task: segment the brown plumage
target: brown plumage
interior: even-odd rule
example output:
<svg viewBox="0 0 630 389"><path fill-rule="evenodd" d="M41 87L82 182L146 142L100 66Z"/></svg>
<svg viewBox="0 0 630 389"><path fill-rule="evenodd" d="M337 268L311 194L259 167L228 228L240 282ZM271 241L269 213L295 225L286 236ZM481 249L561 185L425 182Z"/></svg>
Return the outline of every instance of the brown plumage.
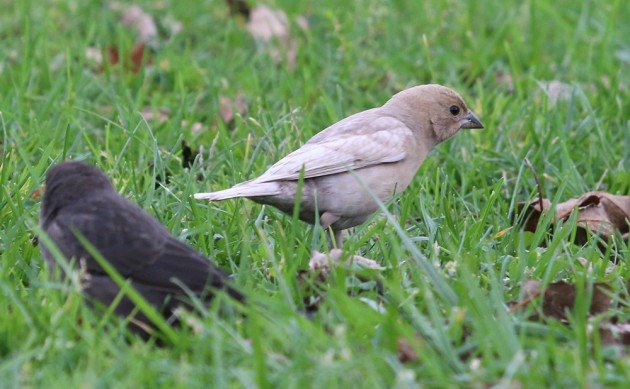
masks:
<svg viewBox="0 0 630 389"><path fill-rule="evenodd" d="M80 242L75 233L80 233L88 240L119 274L129 281L138 292L170 321L176 321L175 309L180 306L191 307L186 289L202 301L209 302L216 291L221 290L235 299L244 301L244 297L236 290L230 286L227 275L210 260L186 244L174 238L164 226L138 206L119 195L105 174L94 166L79 162L63 162L49 169L46 175L46 190L43 198L40 221L41 228L65 257L82 270L82 291L92 302L97 301L107 306L115 301L121 289ZM124 296L115 307L115 313L125 317L132 316L137 309L132 300ZM134 317L132 329L142 333L153 324L143 313L139 312ZM48 247L42 244L42 253L52 271L57 264Z"/></svg>
<svg viewBox="0 0 630 389"><path fill-rule="evenodd" d="M413 87L399 92L382 106L357 113L336 123L317 134L301 147L280 160L259 177L218 192L194 194L196 199L222 200L237 197L245 197L259 203L272 205L289 214L293 212L300 173L304 167L304 180L300 210L300 220L313 224L318 214L322 227L333 229L338 248L342 245L341 231L362 223L379 208L370 194L364 189L363 184L382 201L387 201L396 193L406 189L428 153L436 145L452 136L463 128L484 128L481 123L456 92L443 86L433 84Z"/></svg>

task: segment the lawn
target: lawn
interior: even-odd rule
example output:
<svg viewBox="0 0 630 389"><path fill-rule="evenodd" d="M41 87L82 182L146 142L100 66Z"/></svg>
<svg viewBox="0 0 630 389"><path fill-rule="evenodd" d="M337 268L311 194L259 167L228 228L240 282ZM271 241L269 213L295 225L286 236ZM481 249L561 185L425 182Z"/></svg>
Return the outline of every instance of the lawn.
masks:
<svg viewBox="0 0 630 389"><path fill-rule="evenodd" d="M560 224L544 217L535 234L513 227L518 203L537 197L536 176L545 197L559 203L591 190L630 195L630 24L630 9L624 1L533 0L516 2L498 0L458 1L311 1L269 0L263 4L286 12L289 28L287 35L266 43L251 36L245 16L231 15L224 1L140 1L136 3L158 28L152 35L146 24L125 23L125 6L99 1L0 1L0 127L0 387L414 387L627 387L630 380L629 346L602 341L599 330L607 321L630 322L629 298L625 286L630 277L628 239L600 240L592 236L584 245L572 243L578 226L575 216ZM225 298L197 312L182 312L185 325L175 330L175 344L138 339L126 329L124 321L85 307L76 284L49 277L36 240L43 178L48 167L67 158L89 161L108 173L119 192L142 206L175 234L234 275L233 281L251 300L239 315ZM241 199L212 203L193 200L192 193L221 189L255 176L322 129L347 115L382 104L400 89L423 83L439 83L457 89L486 126L484 130L466 130L436 148L407 189L370 220L347 235L345 251L372 258L386 268L380 271L341 266L323 281L305 272L312 250L326 250L324 233L274 209ZM542 298L512 310L512 303L523 299L529 281L574 283L578 297L565 322L544 316ZM588 314L595 282L607 283L612 306L598 315ZM182 141L199 153L186 169ZM311 319L299 312L314 309Z"/></svg>

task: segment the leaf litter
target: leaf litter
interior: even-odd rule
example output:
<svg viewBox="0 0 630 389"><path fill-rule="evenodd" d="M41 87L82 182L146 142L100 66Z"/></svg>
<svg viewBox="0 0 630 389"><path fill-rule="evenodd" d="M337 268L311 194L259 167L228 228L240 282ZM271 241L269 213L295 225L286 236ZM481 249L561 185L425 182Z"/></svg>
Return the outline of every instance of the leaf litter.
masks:
<svg viewBox="0 0 630 389"><path fill-rule="evenodd" d="M555 319L566 325L570 324L568 314L574 310L576 302L579 297L577 286L564 281L552 282L544 288L539 280L528 280L523 283L521 301L512 302L508 304L512 313L525 309L540 300L540 311L530 316L530 320L539 321L545 321L549 319ZM630 345L630 322L619 322L618 317L614 316L608 320L599 323L600 338L604 344L615 344ZM603 314L615 308L611 287L604 283L594 283L592 289L589 302L588 319ZM626 297L630 292L630 282L626 282L625 291Z"/></svg>
<svg viewBox="0 0 630 389"><path fill-rule="evenodd" d="M238 0L225 0L231 15L238 15L246 18L245 28L255 40L259 48L270 56L276 64L284 63L289 70L295 69L296 64L298 43L291 31L291 24L289 19L284 11L261 4L251 8L246 1ZM306 18L302 16L297 16L294 23L302 30L306 30L310 27Z"/></svg>

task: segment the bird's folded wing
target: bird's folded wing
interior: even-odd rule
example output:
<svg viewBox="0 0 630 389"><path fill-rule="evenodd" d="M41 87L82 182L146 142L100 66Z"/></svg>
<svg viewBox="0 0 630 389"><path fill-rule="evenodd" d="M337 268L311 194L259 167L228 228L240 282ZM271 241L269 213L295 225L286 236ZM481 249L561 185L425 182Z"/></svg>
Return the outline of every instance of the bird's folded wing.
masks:
<svg viewBox="0 0 630 389"><path fill-rule="evenodd" d="M162 286L166 289L178 289L170 280L175 277L195 291L202 288L215 268L207 259L191 248L172 237L158 222L151 218L136 206L128 202L126 207L103 198L94 202L102 211L97 215L89 213L70 213L58 215L53 223L47 228L46 232L68 258L84 259L83 265L89 273L106 275L106 273L76 237L75 232L84 236L105 259L125 278L132 278L135 282L151 284L156 287ZM216 268L218 279L220 271Z"/></svg>
<svg viewBox="0 0 630 389"><path fill-rule="evenodd" d="M335 174L383 163L390 163L400 161L406 157L406 145L414 141L413 135L410 129L397 119L390 117L382 117L374 121L367 123L360 128L350 129L336 133L330 128L326 130L326 136L307 143L275 164L263 174L253 181L258 182L265 182L281 180L295 180L299 179L302 168L304 168L304 178L311 178Z"/></svg>

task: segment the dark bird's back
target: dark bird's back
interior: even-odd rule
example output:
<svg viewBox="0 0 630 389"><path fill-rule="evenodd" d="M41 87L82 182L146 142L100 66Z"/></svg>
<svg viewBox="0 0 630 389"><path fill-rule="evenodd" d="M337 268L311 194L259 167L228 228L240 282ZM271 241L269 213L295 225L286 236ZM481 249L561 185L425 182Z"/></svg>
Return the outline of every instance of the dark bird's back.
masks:
<svg viewBox="0 0 630 389"><path fill-rule="evenodd" d="M187 293L182 289L181 284L203 301L209 301L217 290L222 290L235 299L243 301L243 296L227 284L227 276L207 258L172 236L164 226L135 204L120 196L103 173L95 167L79 162L64 162L51 168L46 175L46 189L43 199L40 223L42 228L67 259L75 259L75 264L81 268L83 293L109 307L121 290L76 237L75 230L84 236L115 269L150 303L172 321L175 308L180 305L189 306ZM135 304L125 296L114 310L121 316L127 316L134 312ZM46 247L42 246L42 253L51 269L56 265L55 259ZM150 326L147 318L138 312L133 319Z"/></svg>

